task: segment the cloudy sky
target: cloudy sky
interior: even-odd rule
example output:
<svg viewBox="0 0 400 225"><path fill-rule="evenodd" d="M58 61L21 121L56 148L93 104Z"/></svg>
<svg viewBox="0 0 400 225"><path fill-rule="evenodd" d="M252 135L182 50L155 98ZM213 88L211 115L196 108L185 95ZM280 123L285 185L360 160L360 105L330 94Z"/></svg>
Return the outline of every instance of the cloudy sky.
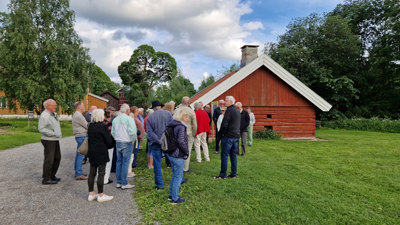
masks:
<svg viewBox="0 0 400 225"><path fill-rule="evenodd" d="M293 18L306 16L313 12L322 13L331 11L341 0L251 0L247 1L233 0L70 0L72 9L76 12L76 30L86 46L90 49L90 54L97 64L110 76L113 81L121 82L116 68L124 61L129 59L134 49L141 44L150 44L158 51L164 51L170 53L177 61L178 66L183 72L184 76L188 78L198 87L204 77L234 63L239 63L241 55L240 47L246 44L259 44L261 48L267 42L276 42L278 36L284 33L287 25ZM0 0L0 11L5 11L8 0Z"/></svg>

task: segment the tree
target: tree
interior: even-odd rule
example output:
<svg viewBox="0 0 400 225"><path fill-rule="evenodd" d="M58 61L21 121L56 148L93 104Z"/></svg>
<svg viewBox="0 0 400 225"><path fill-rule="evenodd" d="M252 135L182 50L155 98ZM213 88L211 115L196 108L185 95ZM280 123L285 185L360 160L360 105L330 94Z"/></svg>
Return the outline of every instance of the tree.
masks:
<svg viewBox="0 0 400 225"><path fill-rule="evenodd" d="M93 65L90 72L89 87L92 93L98 95L105 91L106 89L115 95L118 95L116 91L120 88L119 84L112 81L111 80L109 76L99 67L97 65Z"/></svg>
<svg viewBox="0 0 400 225"><path fill-rule="evenodd" d="M358 90L355 88L353 79L357 77L357 71L359 60L361 56L361 43L356 35L352 33L347 20L340 17L334 16L320 17L316 14L312 14L305 18L298 18L288 25L288 30L285 34L281 36L278 44L269 46L269 53L272 58L279 63L317 93L334 105L334 108L328 116L332 118L336 117L351 107L353 103L358 97Z"/></svg>
<svg viewBox="0 0 400 225"><path fill-rule="evenodd" d="M199 92L215 82L215 80L214 76L210 74L208 77L203 80L202 80L201 84L198 89L198 93Z"/></svg>
<svg viewBox="0 0 400 225"><path fill-rule="evenodd" d="M130 87L130 89L127 96L131 103L136 105L140 105L145 108L148 106L153 88L160 84L167 82L174 78L177 72L176 60L170 54L163 52L156 52L152 46L146 45L140 45L133 53L129 61L123 61L118 68L118 72L122 80L123 84Z"/></svg>
<svg viewBox="0 0 400 225"><path fill-rule="evenodd" d="M82 47L82 43L74 29L74 12L69 9L69 0L50 0L46 1L32 0L11 0L8 6L10 13L0 13L0 62L2 69L0 73L0 87L6 94L9 106L14 109L16 108L16 101L18 101L21 108L31 110L37 107L42 107L42 102L48 98L54 98L64 111L72 112L74 102L84 96L86 92L89 69L91 64L87 49Z"/></svg>
<svg viewBox="0 0 400 225"><path fill-rule="evenodd" d="M172 100L176 103L179 104L184 96L193 96L196 92L196 91L193 84L190 80L184 77L180 71L179 71L178 75L174 78L167 84L163 85L157 89L156 93L156 97L160 102L164 103Z"/></svg>
<svg viewBox="0 0 400 225"><path fill-rule="evenodd" d="M238 64L232 64L232 65L228 67L222 66L222 69L221 70L217 70L217 79L219 79L228 74L232 72L237 71L240 69L240 65Z"/></svg>
<svg viewBox="0 0 400 225"><path fill-rule="evenodd" d="M366 117L377 116L383 117L400 118L400 87L400 67L399 63L400 57L400 22L399 18L400 12L400 2L397 0L351 0L339 5L330 14L339 16L348 20L353 33L358 35L362 43L363 57L358 81L356 82L359 86L360 92L360 98L353 110L354 114Z"/></svg>

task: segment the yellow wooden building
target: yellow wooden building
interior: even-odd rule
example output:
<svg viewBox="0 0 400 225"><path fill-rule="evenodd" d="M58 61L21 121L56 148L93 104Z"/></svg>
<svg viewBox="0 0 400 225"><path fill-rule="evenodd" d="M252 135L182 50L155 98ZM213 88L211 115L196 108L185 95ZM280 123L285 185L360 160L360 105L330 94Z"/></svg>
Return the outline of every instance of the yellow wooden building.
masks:
<svg viewBox="0 0 400 225"><path fill-rule="evenodd" d="M16 102L17 108L16 110L11 110L7 105L5 93L2 91L0 91L0 117L3 116L3 117L10 116L10 117L15 116L27 116L28 113L27 110L21 110L18 102ZM101 97L92 93L87 93L83 100L85 106L85 110L88 111L91 106L97 106L97 108L101 109L105 109L107 106L107 102L110 100ZM59 111L61 111L63 115L68 115L61 110Z"/></svg>

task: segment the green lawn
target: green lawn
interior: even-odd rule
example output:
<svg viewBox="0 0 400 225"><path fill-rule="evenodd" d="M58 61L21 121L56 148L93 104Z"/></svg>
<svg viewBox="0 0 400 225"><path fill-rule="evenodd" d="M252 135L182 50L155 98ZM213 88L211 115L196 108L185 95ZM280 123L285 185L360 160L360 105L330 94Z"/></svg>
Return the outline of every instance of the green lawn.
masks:
<svg viewBox="0 0 400 225"><path fill-rule="evenodd" d="M323 129L317 131L317 137L330 141L288 141L278 140L272 141L256 140L253 147L249 148L245 157L238 157L238 179L213 180L212 176L218 175L220 166L219 155L211 154L211 162L195 163L193 151L191 166L193 173L184 176L190 181L181 187L180 196L186 200L184 204L172 205L167 201L171 171L163 166L164 190L158 191L154 190L153 171L145 168L145 156L143 151L139 153L140 168L134 169L137 174L135 179L136 189L134 194L142 215L142 222L152 224L157 221L163 224L328 224L400 224L400 134L383 133L360 131Z"/></svg>
<svg viewBox="0 0 400 225"><path fill-rule="evenodd" d="M30 121L30 128L28 128L28 123L27 119L23 120L24 119L0 119L0 150L2 150L10 148L40 141L41 135L37 130L38 122L37 120ZM71 136L73 135L72 130L72 125L71 121L61 121L62 133L63 137Z"/></svg>

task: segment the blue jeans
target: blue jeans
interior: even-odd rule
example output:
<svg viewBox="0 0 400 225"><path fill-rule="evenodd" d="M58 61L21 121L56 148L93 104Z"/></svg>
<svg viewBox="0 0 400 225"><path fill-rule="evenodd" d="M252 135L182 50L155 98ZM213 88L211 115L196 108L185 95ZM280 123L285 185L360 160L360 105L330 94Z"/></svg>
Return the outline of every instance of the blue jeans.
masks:
<svg viewBox="0 0 400 225"><path fill-rule="evenodd" d="M167 154L166 154L171 164L172 172L172 176L170 186L170 191L169 195L171 196L174 201L178 200L179 196L179 191L183 178L183 174L184 164L185 160L181 158L176 158L172 157Z"/></svg>
<svg viewBox="0 0 400 225"><path fill-rule="evenodd" d="M222 137L221 142L221 150L222 148L221 155L221 169L220 174L219 176L223 177L227 177L227 173L228 156L230 157L231 165L231 176L237 176L237 163L236 152L238 145L239 139L237 138L232 138Z"/></svg>
<svg viewBox="0 0 400 225"><path fill-rule="evenodd" d="M132 143L128 142L116 142L117 157L116 168L116 174L117 184L122 184L120 185L124 186L128 184L128 177L127 179L128 173L128 169L130 161L130 158L132 154L133 148Z"/></svg>
<svg viewBox="0 0 400 225"><path fill-rule="evenodd" d="M150 143L149 147L149 151L151 151L152 152L153 160L154 174L156 187L160 189L163 188L164 184L162 177L161 165L162 153L161 147L159 144L155 143Z"/></svg>
<svg viewBox="0 0 400 225"><path fill-rule="evenodd" d="M74 162L75 176L77 177L82 176L82 163L85 157L85 156L77 152L76 151L75 164ZM82 137L75 137L75 139L77 143L77 150L81 146L85 139L85 136L80 136Z"/></svg>
<svg viewBox="0 0 400 225"><path fill-rule="evenodd" d="M136 148L136 144L135 142L134 151L133 149L134 159L132 163L132 167L136 167L137 165L137 157L139 150L139 146L138 144ZM139 143L140 145L140 142Z"/></svg>

